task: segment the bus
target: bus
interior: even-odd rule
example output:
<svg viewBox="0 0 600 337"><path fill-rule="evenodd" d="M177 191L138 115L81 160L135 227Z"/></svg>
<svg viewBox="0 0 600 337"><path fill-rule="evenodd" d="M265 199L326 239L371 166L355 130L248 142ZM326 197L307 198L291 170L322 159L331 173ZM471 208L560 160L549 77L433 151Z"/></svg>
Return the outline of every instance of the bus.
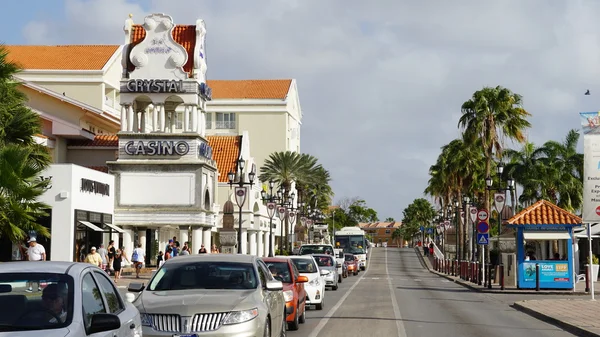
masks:
<svg viewBox="0 0 600 337"><path fill-rule="evenodd" d="M365 231L357 227L345 227L335 232L335 238L334 236L335 247L341 249L345 253L355 254L359 260L359 265L361 270L365 270L368 250L368 243Z"/></svg>

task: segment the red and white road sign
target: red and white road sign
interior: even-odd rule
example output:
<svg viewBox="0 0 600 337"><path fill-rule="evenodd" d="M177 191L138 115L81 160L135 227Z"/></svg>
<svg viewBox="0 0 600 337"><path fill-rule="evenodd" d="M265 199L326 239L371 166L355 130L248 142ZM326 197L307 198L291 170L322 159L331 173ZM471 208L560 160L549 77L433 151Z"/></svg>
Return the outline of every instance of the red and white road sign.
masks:
<svg viewBox="0 0 600 337"><path fill-rule="evenodd" d="M480 209L477 216L479 221L485 222L484 221L488 220L489 216L489 215L488 211L484 209Z"/></svg>
<svg viewBox="0 0 600 337"><path fill-rule="evenodd" d="M596 214L600 216L600 206L598 206L595 210Z"/></svg>

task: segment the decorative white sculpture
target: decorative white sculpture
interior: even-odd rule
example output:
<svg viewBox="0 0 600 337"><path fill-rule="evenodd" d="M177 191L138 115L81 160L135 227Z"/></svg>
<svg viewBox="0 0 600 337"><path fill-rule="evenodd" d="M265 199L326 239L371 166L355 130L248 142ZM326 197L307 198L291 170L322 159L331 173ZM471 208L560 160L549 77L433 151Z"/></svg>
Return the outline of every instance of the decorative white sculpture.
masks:
<svg viewBox="0 0 600 337"><path fill-rule="evenodd" d="M206 25L204 20L200 19L196 21L196 46L194 51L195 55L194 60L194 74L196 78L202 82L206 82L206 73L207 69L206 56L205 46L206 38Z"/></svg>

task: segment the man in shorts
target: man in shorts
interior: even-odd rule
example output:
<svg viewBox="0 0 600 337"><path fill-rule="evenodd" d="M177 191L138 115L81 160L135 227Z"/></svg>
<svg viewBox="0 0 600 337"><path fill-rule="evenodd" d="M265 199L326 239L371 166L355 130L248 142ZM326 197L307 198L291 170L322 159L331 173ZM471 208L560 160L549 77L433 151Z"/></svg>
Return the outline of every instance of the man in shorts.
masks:
<svg viewBox="0 0 600 337"><path fill-rule="evenodd" d="M142 248L142 244L138 242L137 248L135 248L132 254L132 261L134 264L136 271L136 278L140 279L139 278L139 274L141 270L143 263L145 260L145 252Z"/></svg>

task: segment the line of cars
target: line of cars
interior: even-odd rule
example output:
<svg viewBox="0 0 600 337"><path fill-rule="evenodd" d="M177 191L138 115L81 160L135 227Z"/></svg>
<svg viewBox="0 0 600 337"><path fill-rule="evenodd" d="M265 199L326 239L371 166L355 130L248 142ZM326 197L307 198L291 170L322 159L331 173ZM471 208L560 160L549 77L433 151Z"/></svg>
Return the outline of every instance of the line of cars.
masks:
<svg viewBox="0 0 600 337"><path fill-rule="evenodd" d="M137 337L141 336L198 337L206 335L215 336L246 336L285 337L287 329L296 330L306 319L306 310L310 307L320 310L324 308L326 287L337 291L339 282L349 275L357 275L360 269L359 259L351 254L335 257L328 250L321 253L308 253L310 247L305 247L303 255L262 258L249 255L207 254L183 256L168 260L156 271L147 284L131 283L124 299L108 276L100 269L87 263L57 262L16 262L5 264L0 272L0 334L10 336L38 336L42 331L45 336L117 336Z"/></svg>

